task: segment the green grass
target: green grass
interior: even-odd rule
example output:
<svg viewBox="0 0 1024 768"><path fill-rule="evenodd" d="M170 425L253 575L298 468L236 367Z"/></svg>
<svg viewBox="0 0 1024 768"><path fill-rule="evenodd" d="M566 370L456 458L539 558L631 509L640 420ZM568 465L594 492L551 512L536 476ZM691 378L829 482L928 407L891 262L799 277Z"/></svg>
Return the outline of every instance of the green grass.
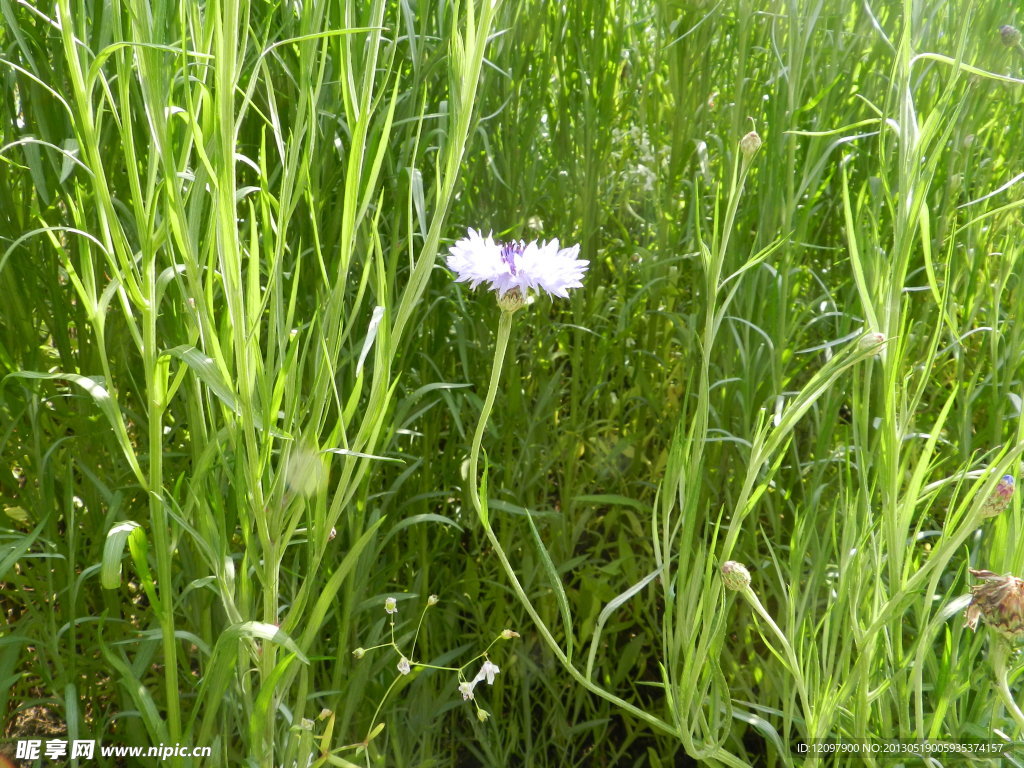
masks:
<svg viewBox="0 0 1024 768"><path fill-rule="evenodd" d="M1019 474L1024 446L1024 257L1019 238L1024 47L1002 44L1001 25L1024 25L1020 11L992 2L537 2L111 3L93 8L0 2L0 456L0 509L0 739L88 738L109 744L211 746L213 756L176 765L725 765L803 766L790 747L805 738L1008 742L1024 736L1010 704L1022 667L989 630L962 627L972 569L1022 573L1020 501L990 520L980 510L1002 474ZM578 241L591 270L569 300L540 300L515 315L493 408L482 431L488 526L474 510L470 449L489 387L500 316L492 296L454 284L442 258L468 226L508 237ZM456 674L508 627L522 635L489 650L502 673L476 690L487 722L458 694ZM351 653L392 641L384 599L398 597L393 640L415 663L404 677L390 648ZM732 559L751 569L750 590L725 590L718 569ZM747 159L738 143L753 128L765 143ZM992 675L1008 664L1008 690L1001 694Z"/></svg>

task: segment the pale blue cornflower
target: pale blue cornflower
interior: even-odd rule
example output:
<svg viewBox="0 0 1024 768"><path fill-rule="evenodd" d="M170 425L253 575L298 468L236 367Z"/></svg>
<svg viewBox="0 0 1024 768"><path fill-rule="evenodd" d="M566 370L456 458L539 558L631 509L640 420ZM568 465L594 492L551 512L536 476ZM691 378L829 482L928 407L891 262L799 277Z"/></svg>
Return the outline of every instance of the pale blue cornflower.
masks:
<svg viewBox="0 0 1024 768"><path fill-rule="evenodd" d="M447 264L456 274L456 282L468 282L473 289L486 282L500 300L507 294L516 290L524 301L530 291L546 293L567 299L569 289L580 287L589 262L577 258L580 246L576 244L568 248L560 248L557 238L547 242L514 240L507 243L496 243L490 233L485 237L470 227L467 237L459 240L450 249Z"/></svg>

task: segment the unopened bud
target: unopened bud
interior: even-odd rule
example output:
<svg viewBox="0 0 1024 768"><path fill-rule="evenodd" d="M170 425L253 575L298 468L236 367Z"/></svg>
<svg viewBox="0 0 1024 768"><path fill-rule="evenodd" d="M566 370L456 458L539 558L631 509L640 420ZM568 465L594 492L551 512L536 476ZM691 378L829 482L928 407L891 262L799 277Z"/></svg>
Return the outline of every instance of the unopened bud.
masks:
<svg viewBox="0 0 1024 768"><path fill-rule="evenodd" d="M497 302L501 310L505 312L514 313L528 304L526 299L518 287L514 287L503 295L497 297Z"/></svg>
<svg viewBox="0 0 1024 768"><path fill-rule="evenodd" d="M749 587L751 580L749 572L745 566L738 562L734 561L727 561L721 565L721 572L724 584L729 589L735 591L739 591Z"/></svg>
<svg viewBox="0 0 1024 768"><path fill-rule="evenodd" d="M520 637L519 633L516 632L510 629L506 629L502 631L501 636L502 639L507 640Z"/></svg>
<svg viewBox="0 0 1024 768"><path fill-rule="evenodd" d="M366 651L361 646L352 651L352 655L357 659L362 659L365 655Z"/></svg>
<svg viewBox="0 0 1024 768"><path fill-rule="evenodd" d="M740 149L746 159L749 161L755 153L759 150L762 145L762 140L756 131L751 131L743 136L739 143Z"/></svg>
<svg viewBox="0 0 1024 768"><path fill-rule="evenodd" d="M982 516L986 518L997 516L1007 508L1011 500L1014 491L1015 483L1015 478L1011 475L1004 475L999 481L992 493L985 501L981 508Z"/></svg>
<svg viewBox="0 0 1024 768"><path fill-rule="evenodd" d="M875 332L877 333L871 333L861 338L859 343L862 350L870 350L883 344L886 340L884 334Z"/></svg>

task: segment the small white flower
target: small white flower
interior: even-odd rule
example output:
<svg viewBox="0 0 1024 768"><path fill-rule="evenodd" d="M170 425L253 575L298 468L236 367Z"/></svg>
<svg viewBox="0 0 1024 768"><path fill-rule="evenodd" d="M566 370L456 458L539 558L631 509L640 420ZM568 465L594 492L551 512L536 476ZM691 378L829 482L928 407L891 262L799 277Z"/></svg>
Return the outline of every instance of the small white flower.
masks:
<svg viewBox="0 0 1024 768"><path fill-rule="evenodd" d="M579 244L561 250L557 239L546 242L513 241L503 244L495 242L490 234L485 238L476 230L468 229L468 237L459 240L450 249L447 265L456 273L456 282L469 282L473 290L485 281L498 295L499 299L516 288L525 299L529 291L541 291L564 298L568 297L568 289L579 287L590 262L577 259Z"/></svg>
<svg viewBox="0 0 1024 768"><path fill-rule="evenodd" d="M403 675L408 675L411 669L409 660L403 656L398 663L397 666L398 671Z"/></svg>
<svg viewBox="0 0 1024 768"><path fill-rule="evenodd" d="M385 611L389 614L394 614L398 612L397 606L397 602L396 598L392 597L388 597L385 601Z"/></svg>
<svg viewBox="0 0 1024 768"><path fill-rule="evenodd" d="M499 668L489 660L485 660L480 670L474 678L472 682L473 685L481 681L486 679L488 685L493 685L495 676L500 672Z"/></svg>
<svg viewBox="0 0 1024 768"><path fill-rule="evenodd" d="M458 685L459 692L461 693L464 700L470 700L474 699L474 683L463 682Z"/></svg>

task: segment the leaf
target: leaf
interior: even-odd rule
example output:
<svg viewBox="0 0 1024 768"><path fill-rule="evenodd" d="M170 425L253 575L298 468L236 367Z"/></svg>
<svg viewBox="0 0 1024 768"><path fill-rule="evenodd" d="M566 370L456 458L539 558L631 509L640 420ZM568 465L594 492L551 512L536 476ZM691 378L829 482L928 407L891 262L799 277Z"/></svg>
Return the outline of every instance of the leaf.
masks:
<svg viewBox="0 0 1024 768"><path fill-rule="evenodd" d="M117 404L101 381L87 376L71 373L46 373L30 371L18 371L8 374L0 383L0 387L10 378L20 378L32 380L66 380L80 387L90 395L110 424L116 438L138 481L143 487L147 486L146 479L139 463Z"/></svg>
<svg viewBox="0 0 1024 768"><path fill-rule="evenodd" d="M599 615L594 629L593 636L587 662L585 674L587 678L591 678L594 665L604 625L610 617L613 612L644 588L663 571L658 567L642 579L614 598L603 608Z"/></svg>
<svg viewBox="0 0 1024 768"><path fill-rule="evenodd" d="M116 524L108 531L101 560L100 581L103 589L116 589L120 586L122 573L121 562L127 540L132 531L139 528L139 524L133 521L123 521Z"/></svg>
<svg viewBox="0 0 1024 768"><path fill-rule="evenodd" d="M574 634L572 630L572 618L568 600L560 577L535 525L532 515L526 515L536 545L556 598L563 623L563 629L566 640L566 660L571 663L574 641Z"/></svg>
<svg viewBox="0 0 1024 768"><path fill-rule="evenodd" d="M11 507L5 507L4 510L5 515L18 522L24 524L29 524L30 520L30 517L27 511L23 508L19 506L15 506Z"/></svg>

